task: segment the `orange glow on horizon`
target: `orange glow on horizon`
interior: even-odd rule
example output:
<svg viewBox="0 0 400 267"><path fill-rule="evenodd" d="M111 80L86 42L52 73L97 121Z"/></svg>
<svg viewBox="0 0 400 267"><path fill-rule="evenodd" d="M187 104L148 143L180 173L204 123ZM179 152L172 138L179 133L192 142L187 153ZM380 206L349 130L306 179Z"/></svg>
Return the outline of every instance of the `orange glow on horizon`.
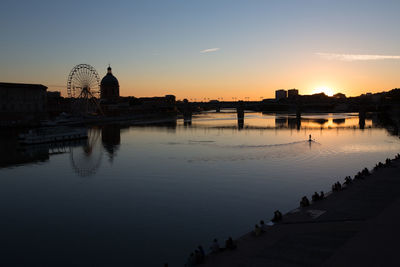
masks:
<svg viewBox="0 0 400 267"><path fill-rule="evenodd" d="M329 87L325 86L319 86L321 87L317 87L313 89L312 94L324 93L325 95L329 96L333 96L335 93L333 89Z"/></svg>
<svg viewBox="0 0 400 267"><path fill-rule="evenodd" d="M161 96L170 94L175 95L177 100L205 101L214 100L231 101L235 100L256 101L275 98L275 90L297 88L300 95L309 95L322 92L329 96L339 93L343 93L348 97L361 95L369 92L374 93L388 91L399 86L399 77L391 78L387 75L366 75L366 73L348 66L331 68L323 71L315 66L306 65L301 69L290 69L286 72L280 72L273 69L266 71L266 66L257 68L225 70L217 73L213 72L209 73L194 73L183 70L176 70L168 72L159 71L151 74L139 71L132 77L133 70L127 69L113 71L120 84L120 96L146 97ZM51 86L51 84L63 84L61 80L49 80L49 91L61 91L63 96L67 96L65 88ZM39 79L37 83L47 84ZM27 80L29 84L34 80Z"/></svg>
<svg viewBox="0 0 400 267"><path fill-rule="evenodd" d="M324 92L326 95L331 96L337 93L344 93L347 97L354 96L358 96L367 92L376 93L385 91L389 91L397 87L395 83L391 84L387 84L370 88L355 84L352 86L345 83L330 83L335 86L321 86L317 84L305 82L294 87L292 83L286 85L283 81L284 87L279 83L265 84L260 81L256 83L248 84L242 82L222 84L217 82L214 85L206 82L203 84L187 81L183 82L165 81L165 83L151 83L130 81L130 82L120 82L120 96L146 97L161 96L171 94L176 96L177 100L187 99L193 101L207 101L212 100L231 101L235 100L252 101L259 101L263 99L275 98L275 90L282 89L290 89L294 88L298 89L300 95L309 95ZM60 91L64 97L67 97L66 88L62 88L49 85L48 91ZM29 83L32 81L22 81ZM47 84L39 81L38 83ZM337 88L345 88L343 89L335 89Z"/></svg>

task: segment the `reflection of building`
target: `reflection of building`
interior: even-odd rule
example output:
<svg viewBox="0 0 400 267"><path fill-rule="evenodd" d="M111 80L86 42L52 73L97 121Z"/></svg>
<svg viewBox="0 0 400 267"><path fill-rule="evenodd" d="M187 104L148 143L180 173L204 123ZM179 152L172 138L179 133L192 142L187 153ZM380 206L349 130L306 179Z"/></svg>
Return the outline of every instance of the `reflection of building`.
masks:
<svg viewBox="0 0 400 267"><path fill-rule="evenodd" d="M117 101L119 97L119 83L116 77L112 74L112 70L110 66L107 69L107 73L103 78L100 85L101 95L100 97L103 103L112 103Z"/></svg>
<svg viewBox="0 0 400 267"><path fill-rule="evenodd" d="M0 121L27 121L40 119L44 117L46 112L46 93L47 87L42 85L36 84L3 83L0 83Z"/></svg>
<svg viewBox="0 0 400 267"><path fill-rule="evenodd" d="M300 117L292 118L289 117L288 120L288 125L290 129L292 129L297 128L295 129L300 130L301 126L301 119Z"/></svg>
<svg viewBox="0 0 400 267"><path fill-rule="evenodd" d="M112 161L114 157L116 152L119 148L120 143L121 139L120 134L120 126L118 125L104 125L102 129L102 142L103 146L106 150L108 153L110 160L111 161Z"/></svg>
<svg viewBox="0 0 400 267"><path fill-rule="evenodd" d="M346 119L345 118L341 118L339 119L333 119L333 123L336 124L340 125L341 124L345 124Z"/></svg>
<svg viewBox="0 0 400 267"><path fill-rule="evenodd" d="M317 119L311 119L311 121L318 124L322 126L323 125L328 122L328 120L323 118L319 118Z"/></svg>
<svg viewBox="0 0 400 267"><path fill-rule="evenodd" d="M275 127L279 128L286 127L287 127L288 119L287 117L276 117L275 120Z"/></svg>
<svg viewBox="0 0 400 267"><path fill-rule="evenodd" d="M276 100L285 99L287 98L287 91L283 89L279 89L281 90L276 90L275 93L275 98Z"/></svg>

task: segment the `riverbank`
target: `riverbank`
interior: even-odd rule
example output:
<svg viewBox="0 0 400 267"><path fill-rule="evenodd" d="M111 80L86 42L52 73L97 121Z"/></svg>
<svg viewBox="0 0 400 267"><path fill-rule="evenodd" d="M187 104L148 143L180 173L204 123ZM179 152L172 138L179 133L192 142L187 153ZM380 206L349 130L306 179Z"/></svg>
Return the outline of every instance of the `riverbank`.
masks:
<svg viewBox="0 0 400 267"><path fill-rule="evenodd" d="M331 193L326 199L315 202L308 207L298 208L284 215L281 222L272 226L260 236L256 237L250 232L237 240L237 249L218 253L207 256L204 266L314 266L319 265L328 266L398 266L400 260L397 256L398 241L400 237L400 230L398 226L400 222L400 160L396 159L388 166L379 168L363 179L353 180L353 183L338 192Z"/></svg>
<svg viewBox="0 0 400 267"><path fill-rule="evenodd" d="M96 125L113 124L136 125L144 125L166 123L175 122L180 117L175 113L151 113L147 114L135 114L131 115L111 116L96 115L92 116L91 115L83 116L60 117L56 119L51 120L35 121L29 121L29 123L22 122L18 123L10 123L0 122L0 131L9 130L15 130L35 128L45 127L64 126L73 126L71 127Z"/></svg>

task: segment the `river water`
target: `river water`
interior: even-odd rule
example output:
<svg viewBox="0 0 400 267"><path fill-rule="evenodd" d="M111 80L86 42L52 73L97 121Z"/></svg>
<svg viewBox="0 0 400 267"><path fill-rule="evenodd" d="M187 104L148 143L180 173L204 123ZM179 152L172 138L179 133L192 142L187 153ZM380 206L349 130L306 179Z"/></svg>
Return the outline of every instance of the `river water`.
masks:
<svg viewBox="0 0 400 267"><path fill-rule="evenodd" d="M178 119L176 123L151 126L98 126L90 128L88 141L65 145L46 145L21 148L12 137L2 135L0 146L0 207L1 265L96 266L162 266L166 261L172 266L182 266L190 253L201 244L207 251L213 238L218 238L221 244L229 236L236 238L251 230L260 219L269 220L276 209L286 212L296 207L304 194L310 196L315 191L329 191L332 184L365 167L371 168L377 163L400 152L400 139L381 127L375 116L360 121L357 114L304 114L300 121L293 116L255 113L246 113L244 124L238 124L235 113L223 112L195 115L190 125ZM310 133L314 141L308 143Z"/></svg>

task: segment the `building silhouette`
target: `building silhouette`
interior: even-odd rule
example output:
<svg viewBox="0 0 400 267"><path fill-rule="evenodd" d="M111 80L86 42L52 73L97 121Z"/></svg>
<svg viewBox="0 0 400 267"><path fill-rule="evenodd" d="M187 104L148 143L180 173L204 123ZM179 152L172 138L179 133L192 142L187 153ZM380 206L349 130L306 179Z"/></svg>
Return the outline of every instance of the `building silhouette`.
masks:
<svg viewBox="0 0 400 267"><path fill-rule="evenodd" d="M116 77L112 74L112 70L110 66L107 69L107 73L103 78L101 81L100 86L100 96L101 102L106 104L109 103L116 103L118 100L120 95L119 94L119 83Z"/></svg>
<svg viewBox="0 0 400 267"><path fill-rule="evenodd" d="M293 99L293 98L297 98L299 95L299 91L297 89L293 88L294 89L289 89L288 92L288 98Z"/></svg>
<svg viewBox="0 0 400 267"><path fill-rule="evenodd" d="M43 85L39 84L6 83L0 83L0 121L5 122L12 122L13 124L17 124L28 121L34 121L39 120L46 116L47 106L46 93L47 87Z"/></svg>
<svg viewBox="0 0 400 267"><path fill-rule="evenodd" d="M278 89L280 90L276 90L275 93L275 100L280 101L278 100L285 99L287 98L287 91L283 89Z"/></svg>

